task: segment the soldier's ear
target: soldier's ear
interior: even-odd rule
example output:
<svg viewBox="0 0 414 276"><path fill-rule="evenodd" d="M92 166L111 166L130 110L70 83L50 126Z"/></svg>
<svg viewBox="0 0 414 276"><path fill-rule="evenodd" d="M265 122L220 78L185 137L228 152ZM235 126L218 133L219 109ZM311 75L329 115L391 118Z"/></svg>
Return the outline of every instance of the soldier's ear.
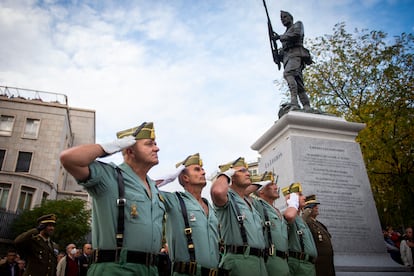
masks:
<svg viewBox="0 0 414 276"><path fill-rule="evenodd" d="M186 182L190 181L189 180L189 176L188 175L183 173L182 176L182 180Z"/></svg>

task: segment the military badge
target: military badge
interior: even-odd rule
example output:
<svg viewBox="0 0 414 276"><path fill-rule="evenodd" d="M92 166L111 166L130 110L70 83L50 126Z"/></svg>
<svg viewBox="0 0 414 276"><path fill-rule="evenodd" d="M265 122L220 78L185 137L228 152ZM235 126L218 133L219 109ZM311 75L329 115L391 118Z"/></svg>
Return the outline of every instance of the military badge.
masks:
<svg viewBox="0 0 414 276"><path fill-rule="evenodd" d="M138 217L137 206L134 204L132 204L131 207L131 213L130 213L132 218L136 218Z"/></svg>

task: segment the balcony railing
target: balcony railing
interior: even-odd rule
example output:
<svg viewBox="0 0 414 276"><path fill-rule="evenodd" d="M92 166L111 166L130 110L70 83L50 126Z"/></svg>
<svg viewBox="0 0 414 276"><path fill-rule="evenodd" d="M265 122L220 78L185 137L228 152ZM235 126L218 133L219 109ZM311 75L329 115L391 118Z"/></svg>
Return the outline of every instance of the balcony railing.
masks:
<svg viewBox="0 0 414 276"><path fill-rule="evenodd" d="M58 93L50 92L35 90L27 89L12 87L4 86L0 86L0 97L6 97L10 99L19 98L17 99L32 100L36 100L41 102L52 103L62 104L66 105L68 104L66 95Z"/></svg>

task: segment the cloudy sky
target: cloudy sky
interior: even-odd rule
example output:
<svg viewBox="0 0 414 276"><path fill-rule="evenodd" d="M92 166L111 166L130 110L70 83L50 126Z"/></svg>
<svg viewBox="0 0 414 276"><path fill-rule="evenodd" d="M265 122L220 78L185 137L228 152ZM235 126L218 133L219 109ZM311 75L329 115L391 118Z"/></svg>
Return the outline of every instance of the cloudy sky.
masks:
<svg viewBox="0 0 414 276"><path fill-rule="evenodd" d="M273 62L270 53L265 13L262 0L124 0L68 1L0 0L0 85L60 93L68 95L69 106L96 110L96 143L113 140L117 131L135 126L144 121L154 121L161 163L150 171L151 177L156 178L174 171L174 164L184 159L187 155L199 152L203 158L207 175L213 174L219 164L228 162L242 155L248 161L255 161L259 155L249 147L276 121L279 105L286 100L273 81L282 79L282 74ZM310 39L330 33L336 23L345 22L348 30L353 33L354 28L386 31L390 37L414 30L414 0L336 0L266 0L275 32L284 33L279 17L279 10L286 10L304 23L306 38ZM122 157L118 154L108 160L119 162Z"/></svg>

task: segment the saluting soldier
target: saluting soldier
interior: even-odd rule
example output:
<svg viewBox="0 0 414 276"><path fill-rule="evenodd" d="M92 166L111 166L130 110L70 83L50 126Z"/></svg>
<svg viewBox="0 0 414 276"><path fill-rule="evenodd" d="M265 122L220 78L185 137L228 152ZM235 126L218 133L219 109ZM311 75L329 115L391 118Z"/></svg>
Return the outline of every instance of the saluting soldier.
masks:
<svg viewBox="0 0 414 276"><path fill-rule="evenodd" d="M287 222L278 208L274 207L274 202L280 197L279 192L280 190L275 181L273 173L267 171L261 175L252 176L252 186L258 188L251 197L253 204L260 214L264 223L265 232L264 235L267 246L266 250L267 256L266 267L269 276L273 275L278 276L289 276L290 274L287 260L288 256L288 237Z"/></svg>
<svg viewBox="0 0 414 276"><path fill-rule="evenodd" d="M184 160L176 164L177 171L172 176L160 183L160 186L172 181L178 176L178 181L184 187L184 192L177 192L173 193L165 192L161 192L164 199L167 214L166 229L169 253L171 257L173 265L172 264L173 275L195 275L199 276L206 275L227 275L227 272L218 269L219 261L219 243L218 220L212 206L201 194L203 189L206 185L205 173L202 160L198 152L197 154L190 155Z"/></svg>
<svg viewBox="0 0 414 276"><path fill-rule="evenodd" d="M315 218L319 215L319 203L316 199L316 195L311 195L306 197L305 202L305 209L303 215L302 215L309 227L312 233L314 239L318 254L315 264L316 271L316 275L321 276L335 276L334 259L334 254L332 245L331 240L331 235L328 231L327 227Z"/></svg>
<svg viewBox="0 0 414 276"><path fill-rule="evenodd" d="M221 262L220 266L227 270L230 270L230 275L241 276L247 276L256 275L263 276L267 275L264 259L265 255L265 242L263 234L262 221L258 212L245 195L246 189L251 185L251 181L247 163L245 163L244 158L240 157L234 161L219 166L221 172L217 178L212 184L211 193L212 200L216 208L219 221L221 225L221 233L225 246L225 252Z"/></svg>
<svg viewBox="0 0 414 276"><path fill-rule="evenodd" d="M301 212L305 205L305 197L302 193L302 187L300 183L296 182L282 189L283 195L285 196L287 204L287 208L284 213L284 215L289 225L288 229L289 249L289 255L288 262L291 276L311 276L316 275L315 266L314 264L317 257L317 251L311 231L301 216Z"/></svg>
<svg viewBox="0 0 414 276"><path fill-rule="evenodd" d="M88 275L124 275L158 275L157 260L162 244L162 223L165 210L155 183L147 174L152 167L158 164L158 154L159 148L155 140L155 134L152 122L144 122L140 126L118 132L116 140L108 143L80 145L63 151L60 156L61 162L67 171L73 175L80 185L84 186L92 198L92 242L94 249L93 262L88 271ZM113 163L105 163L95 160L100 157L109 155L121 151L122 151L124 162L118 166Z"/></svg>
<svg viewBox="0 0 414 276"><path fill-rule="evenodd" d="M27 261L26 265L26 269L23 275L34 275L55 276L56 274L57 258L54 250L55 244L51 241L51 237L54 231L56 222L56 215L52 214L48 214L40 217L37 220L38 226L19 235L14 241L20 255Z"/></svg>

